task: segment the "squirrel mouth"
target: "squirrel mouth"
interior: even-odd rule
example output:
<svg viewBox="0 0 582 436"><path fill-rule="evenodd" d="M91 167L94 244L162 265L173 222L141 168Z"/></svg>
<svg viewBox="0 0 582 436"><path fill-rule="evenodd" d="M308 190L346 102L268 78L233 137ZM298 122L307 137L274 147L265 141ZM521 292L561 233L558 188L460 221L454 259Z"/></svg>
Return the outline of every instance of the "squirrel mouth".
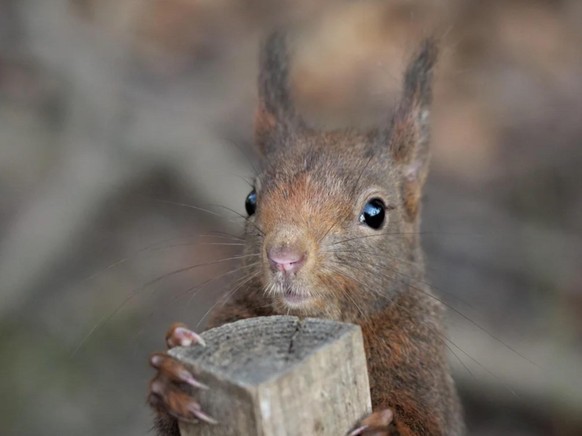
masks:
<svg viewBox="0 0 582 436"><path fill-rule="evenodd" d="M295 307L304 306L311 298L311 297L303 293L298 292L290 288L286 288L283 294L283 299L288 306Z"/></svg>
<svg viewBox="0 0 582 436"><path fill-rule="evenodd" d="M307 287L302 286L301 281L294 277L278 272L271 278L271 284L267 287L275 298L280 299L281 302L290 309L304 309L313 298Z"/></svg>
<svg viewBox="0 0 582 436"><path fill-rule="evenodd" d="M285 305L291 308L300 308L305 306L312 298L312 297L307 290L287 278L283 278L283 280L275 280L275 289L279 292L277 292L283 301Z"/></svg>

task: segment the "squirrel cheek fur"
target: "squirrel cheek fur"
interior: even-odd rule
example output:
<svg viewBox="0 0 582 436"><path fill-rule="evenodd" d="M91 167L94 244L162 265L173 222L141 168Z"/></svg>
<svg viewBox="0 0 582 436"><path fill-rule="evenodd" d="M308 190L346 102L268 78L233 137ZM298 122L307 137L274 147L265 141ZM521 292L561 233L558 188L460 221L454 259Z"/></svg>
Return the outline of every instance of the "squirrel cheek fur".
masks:
<svg viewBox="0 0 582 436"><path fill-rule="evenodd" d="M224 305L217 307L211 315L209 328L247 317L282 314L326 318L359 324L363 331L374 412L390 409L393 418L390 428L376 434L423 435L459 435L463 433L461 410L447 361L442 305L432 294L424 279L424 267L419 238L420 198L428 167L428 108L430 103L432 70L436 59L436 45L431 39L425 42L406 70L402 98L392 117L387 117L386 125L367 132L348 130L320 132L307 126L294 109L288 87L289 60L285 34L273 33L262 50L259 80L259 104L255 121L256 141L263 158L262 168L255 180L255 198L245 229L245 271L238 286ZM170 418L157 425L163 434L171 434L175 422ZM381 213L372 226L366 219L375 213Z"/></svg>

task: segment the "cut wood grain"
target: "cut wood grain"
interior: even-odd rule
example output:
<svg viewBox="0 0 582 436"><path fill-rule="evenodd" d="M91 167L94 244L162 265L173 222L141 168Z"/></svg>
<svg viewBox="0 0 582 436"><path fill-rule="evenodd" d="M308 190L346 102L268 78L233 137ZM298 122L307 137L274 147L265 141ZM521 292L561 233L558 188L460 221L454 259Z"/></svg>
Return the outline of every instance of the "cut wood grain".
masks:
<svg viewBox="0 0 582 436"><path fill-rule="evenodd" d="M247 319L212 329L202 334L207 347L175 348L169 352L192 368L196 378L211 388L196 393L203 410L220 422L216 425L200 424L181 424L182 436L251 435L271 436L318 435L338 436L346 433L358 420L371 411L368 376L362 335L359 326L318 319L302 319L285 316L275 316Z"/></svg>

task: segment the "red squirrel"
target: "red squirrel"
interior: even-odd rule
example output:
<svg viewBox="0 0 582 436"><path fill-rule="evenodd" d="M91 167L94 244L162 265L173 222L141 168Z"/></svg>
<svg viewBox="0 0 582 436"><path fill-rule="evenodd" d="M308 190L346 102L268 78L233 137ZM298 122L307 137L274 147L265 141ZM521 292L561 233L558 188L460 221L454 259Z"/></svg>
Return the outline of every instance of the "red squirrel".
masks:
<svg viewBox="0 0 582 436"><path fill-rule="evenodd" d="M289 57L285 33L276 31L267 40L262 50L259 79L259 104L255 121L255 137L264 162L246 199L245 255L243 284L224 305L214 310L208 328L244 318L282 314L303 317L321 317L360 325L363 331L373 406L373 413L355 425L352 435L461 435L464 431L461 408L447 360L442 306L426 283L419 237L420 203L422 188L427 176L429 157L429 114L433 70L437 56L437 44L431 39L424 41L405 72L401 98L391 117L387 115L385 125L368 131L347 130L319 131L307 125L295 109L289 88ZM158 372L151 382L148 401L157 414L156 427L161 436L179 435L177 420L216 422L229 416L208 416L196 401L196 391L201 387L186 367L165 353L155 353L149 361ZM167 347L195 345L202 338L181 324L175 324L166 335Z"/></svg>

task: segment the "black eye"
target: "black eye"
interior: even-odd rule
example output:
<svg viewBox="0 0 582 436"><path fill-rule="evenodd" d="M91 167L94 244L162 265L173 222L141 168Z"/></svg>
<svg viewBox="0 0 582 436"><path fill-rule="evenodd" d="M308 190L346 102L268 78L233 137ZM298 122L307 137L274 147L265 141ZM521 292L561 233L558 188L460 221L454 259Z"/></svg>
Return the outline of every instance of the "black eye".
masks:
<svg viewBox="0 0 582 436"><path fill-rule="evenodd" d="M368 201L364 207L359 217L359 222L368 226L373 229L377 230L381 227L384 222L385 218L385 206L383 201L377 198L375 198Z"/></svg>
<svg viewBox="0 0 582 436"><path fill-rule="evenodd" d="M256 191L254 190L250 192L246 198L245 203L245 208L248 215L250 216L254 214L256 210Z"/></svg>

